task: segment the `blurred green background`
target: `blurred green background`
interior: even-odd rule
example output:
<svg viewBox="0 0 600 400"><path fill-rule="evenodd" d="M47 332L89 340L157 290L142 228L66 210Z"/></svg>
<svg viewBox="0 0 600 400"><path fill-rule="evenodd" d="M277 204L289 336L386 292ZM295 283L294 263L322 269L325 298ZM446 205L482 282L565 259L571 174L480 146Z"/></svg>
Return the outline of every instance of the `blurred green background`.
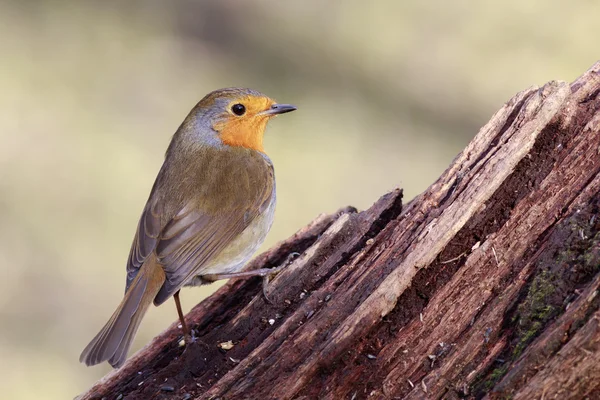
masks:
<svg viewBox="0 0 600 400"><path fill-rule="evenodd" d="M518 91L553 79L574 80L599 58L600 3L592 1L371 1L179 1L82 2L54 1L0 2L0 391L5 399L68 399L82 392L110 369L105 365L89 369L78 363L78 354L109 317L123 295L125 262L138 218L171 136L193 105L206 93L219 87L244 86L255 88L279 100L296 104L300 109L271 123L264 143L275 165L278 179L278 209L274 226L264 248L286 237L318 215L351 204L363 209L395 186L404 187L407 200L427 188L498 108ZM177 319L172 302L149 312L139 332L134 351ZM216 288L184 290L182 300L188 309Z"/></svg>

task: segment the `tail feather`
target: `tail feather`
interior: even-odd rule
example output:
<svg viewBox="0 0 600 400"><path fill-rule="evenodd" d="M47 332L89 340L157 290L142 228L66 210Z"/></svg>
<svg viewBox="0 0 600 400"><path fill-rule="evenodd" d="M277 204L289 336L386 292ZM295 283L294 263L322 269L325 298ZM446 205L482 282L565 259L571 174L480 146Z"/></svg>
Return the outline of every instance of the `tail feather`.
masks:
<svg viewBox="0 0 600 400"><path fill-rule="evenodd" d="M130 325L131 320L135 313L139 308L147 283L146 279L140 279L137 285L132 285L131 290L127 294L120 305L103 328L90 343L82 353L80 360L88 365L95 365L107 360L109 356L113 355L118 347L122 342L126 332Z"/></svg>
<svg viewBox="0 0 600 400"><path fill-rule="evenodd" d="M141 322L150 303L148 303L145 310L143 312L134 314L128 327L123 337L115 351L112 357L108 359L109 364L115 368L120 367L125 361L130 347Z"/></svg>
<svg viewBox="0 0 600 400"><path fill-rule="evenodd" d="M115 369L123 364L141 321L146 312L165 280L165 273L161 266L155 263L153 259L149 259L141 268L128 290L119 306L104 327L84 349L79 360L89 366L108 361Z"/></svg>

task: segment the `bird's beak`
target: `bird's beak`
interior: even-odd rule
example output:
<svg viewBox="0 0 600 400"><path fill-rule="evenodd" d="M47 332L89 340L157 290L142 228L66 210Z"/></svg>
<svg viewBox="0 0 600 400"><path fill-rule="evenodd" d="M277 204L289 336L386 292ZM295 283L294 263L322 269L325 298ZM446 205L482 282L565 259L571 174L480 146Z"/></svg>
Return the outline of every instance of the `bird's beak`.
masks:
<svg viewBox="0 0 600 400"><path fill-rule="evenodd" d="M263 115L272 116L280 114L287 113L293 111L297 109L298 108L293 105L289 104L276 104L278 103L271 105L270 109L264 111L259 114Z"/></svg>

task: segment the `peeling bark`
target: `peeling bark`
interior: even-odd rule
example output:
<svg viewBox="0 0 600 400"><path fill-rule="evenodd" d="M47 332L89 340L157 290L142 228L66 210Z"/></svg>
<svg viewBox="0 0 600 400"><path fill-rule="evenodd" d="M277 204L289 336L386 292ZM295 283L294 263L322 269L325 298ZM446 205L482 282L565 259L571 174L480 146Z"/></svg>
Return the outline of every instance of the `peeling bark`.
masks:
<svg viewBox="0 0 600 400"><path fill-rule="evenodd" d="M429 189L403 207L401 189L386 194L368 210L359 213L349 207L329 216L322 216L296 234L255 259L248 268L276 266L294 251L301 255L269 284L271 305L261 296L260 279L231 281L187 314L188 323L197 332L200 342L185 350L178 346L181 332L174 324L128 361L126 365L97 382L81 399L152 399L335 399L546 398L575 399L600 397L600 135L600 62L573 83L555 82L525 90L506 103ZM227 352L216 345L229 340L235 345Z"/></svg>

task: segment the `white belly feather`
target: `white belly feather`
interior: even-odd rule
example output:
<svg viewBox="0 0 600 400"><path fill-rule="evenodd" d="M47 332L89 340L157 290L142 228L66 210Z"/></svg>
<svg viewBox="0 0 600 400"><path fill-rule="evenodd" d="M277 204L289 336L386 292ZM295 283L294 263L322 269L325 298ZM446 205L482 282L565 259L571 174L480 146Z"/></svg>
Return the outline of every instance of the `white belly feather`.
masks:
<svg viewBox="0 0 600 400"><path fill-rule="evenodd" d="M247 228L215 257L210 261L206 267L201 269L201 273L193 278L184 285L186 286L195 286L207 283L207 281L202 279L202 275L231 273L240 271L250 259L264 241L273 223L276 203L276 196L274 189L271 201L262 214L255 218Z"/></svg>

